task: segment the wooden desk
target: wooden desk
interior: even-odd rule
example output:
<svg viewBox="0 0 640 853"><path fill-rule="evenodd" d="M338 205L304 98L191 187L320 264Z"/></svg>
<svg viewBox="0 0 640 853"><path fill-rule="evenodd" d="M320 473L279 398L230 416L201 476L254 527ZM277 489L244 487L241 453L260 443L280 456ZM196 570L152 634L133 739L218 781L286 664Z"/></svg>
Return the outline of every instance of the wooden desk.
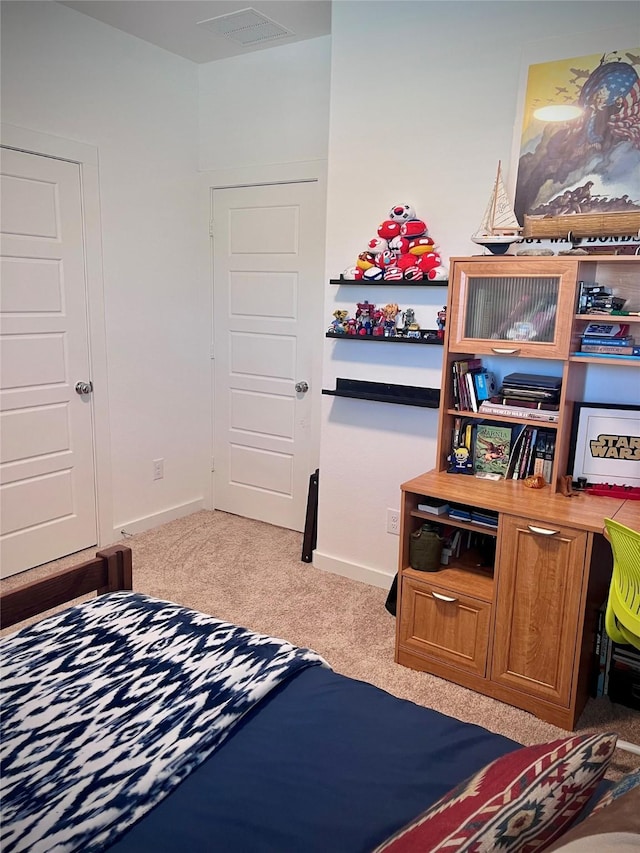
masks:
<svg viewBox="0 0 640 853"><path fill-rule="evenodd" d="M598 610L607 597L612 563L611 548L602 535L607 516L640 531L640 504L635 502L578 493L569 498L544 490L529 490L519 481L489 481L432 470L402 484L401 525L398 573L399 585L395 658L398 663L434 674L516 706L565 729L573 729L588 697ZM461 532L463 544L459 557L438 572L418 572L410 567L410 536L427 520ZM497 529L421 512L417 508L423 495L495 512L498 520ZM472 538L484 535L495 542L495 562L489 566L480 566Z"/></svg>
<svg viewBox="0 0 640 853"><path fill-rule="evenodd" d="M613 516L607 516L632 529L640 532L640 501L626 500Z"/></svg>

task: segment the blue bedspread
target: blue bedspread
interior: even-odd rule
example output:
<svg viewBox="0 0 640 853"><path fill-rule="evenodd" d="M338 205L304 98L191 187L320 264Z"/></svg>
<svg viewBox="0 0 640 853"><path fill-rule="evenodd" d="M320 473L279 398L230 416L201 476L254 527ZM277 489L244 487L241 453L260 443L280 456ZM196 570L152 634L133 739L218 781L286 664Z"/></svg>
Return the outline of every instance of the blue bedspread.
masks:
<svg viewBox="0 0 640 853"><path fill-rule="evenodd" d="M328 666L317 654L172 604L132 593L115 593L73 608L23 630L3 641L0 655L4 691L0 750L2 787L2 851L81 851L85 853L105 848L174 789L223 742L238 721L275 687L309 665Z"/></svg>

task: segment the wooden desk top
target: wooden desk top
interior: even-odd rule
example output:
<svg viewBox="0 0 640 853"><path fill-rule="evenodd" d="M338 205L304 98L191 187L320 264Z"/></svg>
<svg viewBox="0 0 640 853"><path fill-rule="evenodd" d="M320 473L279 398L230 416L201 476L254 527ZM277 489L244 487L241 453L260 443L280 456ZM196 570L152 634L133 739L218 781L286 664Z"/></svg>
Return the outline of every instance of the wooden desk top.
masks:
<svg viewBox="0 0 640 853"><path fill-rule="evenodd" d="M450 474L433 470L425 473L402 484L400 490L439 498L449 501L477 506L512 515L520 516L603 534L604 518L612 518L636 530L640 530L640 502L578 493L569 498L558 494L552 494L548 486L539 490L528 489L521 481L506 480L496 481L483 480L470 475Z"/></svg>
<svg viewBox="0 0 640 853"><path fill-rule="evenodd" d="M632 529L640 532L640 501L636 500L626 500L613 517L614 520Z"/></svg>

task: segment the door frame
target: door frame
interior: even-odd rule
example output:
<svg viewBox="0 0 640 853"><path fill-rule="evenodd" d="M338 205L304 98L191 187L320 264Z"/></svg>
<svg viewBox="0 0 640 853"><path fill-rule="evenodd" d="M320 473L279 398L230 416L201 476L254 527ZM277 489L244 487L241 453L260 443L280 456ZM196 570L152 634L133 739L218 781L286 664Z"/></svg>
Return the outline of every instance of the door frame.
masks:
<svg viewBox="0 0 640 853"><path fill-rule="evenodd" d="M217 190L290 183L317 182L324 204L326 217L328 163L324 160L228 168L220 170L204 170L200 172L201 189L200 194L201 209L200 216L210 234L213 206L213 192ZM210 444L212 460L215 436L215 355L213 297L215 284L214 277L214 237L209 235L208 271L205 279L210 283L209 337L210 341L210 393L209 398ZM311 378L312 386L318 393L312 397L310 438L311 448L311 472L319 466L320 442L322 361L320 357L314 365ZM205 496L205 506L209 509L215 509L215 475L212 464L209 482L209 492ZM318 331L323 328L322 317L318 317ZM325 302L324 289L320 303L322 312ZM326 281L326 268L323 272L323 282Z"/></svg>
<svg viewBox="0 0 640 853"><path fill-rule="evenodd" d="M112 543L114 539L112 500L112 481L109 407L102 251L102 232L100 206L98 158L98 147L5 123L0 123L0 145L23 152L73 162L79 165L85 264L85 282L87 302L87 321L89 337L89 366L94 389L92 396L92 429L94 462L97 547L101 547Z"/></svg>

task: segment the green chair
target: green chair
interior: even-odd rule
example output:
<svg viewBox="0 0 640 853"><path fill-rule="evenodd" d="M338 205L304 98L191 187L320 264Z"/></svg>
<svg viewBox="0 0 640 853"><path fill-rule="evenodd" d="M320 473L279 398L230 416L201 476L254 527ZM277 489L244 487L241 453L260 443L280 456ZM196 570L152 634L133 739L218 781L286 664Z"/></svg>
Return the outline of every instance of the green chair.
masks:
<svg viewBox="0 0 640 853"><path fill-rule="evenodd" d="M613 554L613 570L606 610L605 621L606 632L614 642L633 646L640 650L640 532L635 531L611 519L605 519L604 523Z"/></svg>

